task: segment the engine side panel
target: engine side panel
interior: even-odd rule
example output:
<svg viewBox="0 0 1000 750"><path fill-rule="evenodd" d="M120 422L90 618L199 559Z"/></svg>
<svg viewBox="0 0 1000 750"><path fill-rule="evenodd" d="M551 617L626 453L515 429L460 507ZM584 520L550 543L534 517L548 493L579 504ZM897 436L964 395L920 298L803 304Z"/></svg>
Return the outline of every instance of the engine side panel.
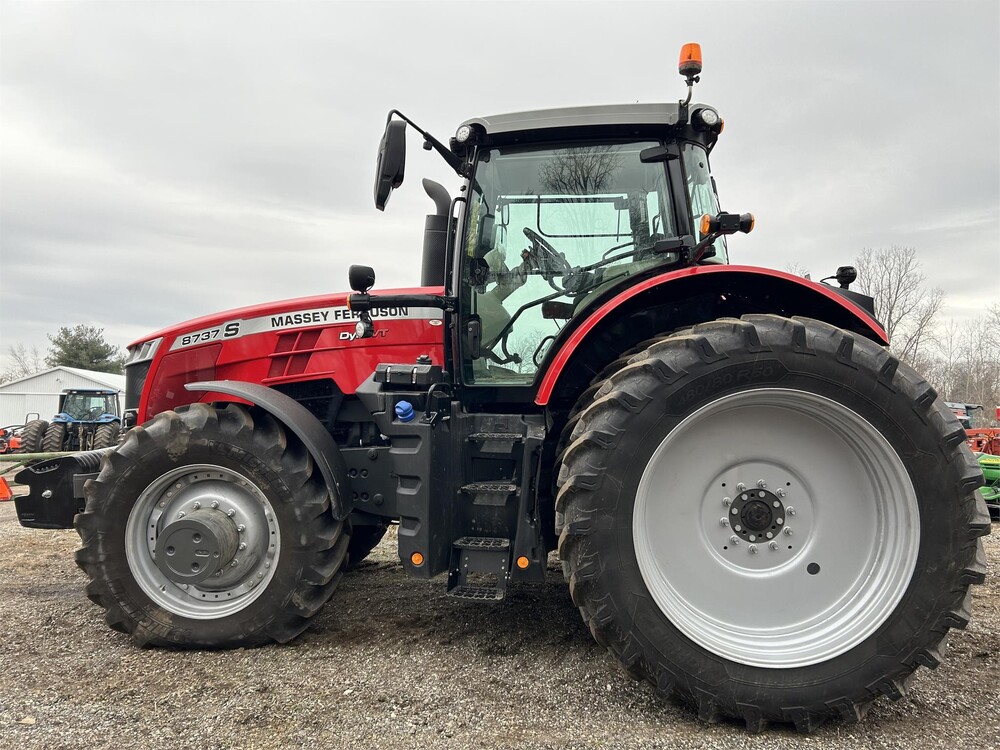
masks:
<svg viewBox="0 0 1000 750"><path fill-rule="evenodd" d="M217 394L187 392L183 385L193 381L232 380L274 386L312 380L332 379L341 393L352 394L381 362L412 362L422 354L429 355L435 364L444 365L444 329L442 312L436 309L403 307L372 311L376 336L357 340L354 330L358 315L346 307L346 294L278 302L202 318L157 333L162 339L146 373L139 409L139 424L161 411L198 400L215 401ZM441 288L411 290L390 290L394 293L443 293Z"/></svg>

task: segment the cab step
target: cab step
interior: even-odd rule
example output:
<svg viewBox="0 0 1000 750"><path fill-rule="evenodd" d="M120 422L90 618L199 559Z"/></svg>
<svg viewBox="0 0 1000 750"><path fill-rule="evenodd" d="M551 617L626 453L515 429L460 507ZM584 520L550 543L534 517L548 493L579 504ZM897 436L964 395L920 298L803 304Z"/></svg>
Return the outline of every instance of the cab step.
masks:
<svg viewBox="0 0 1000 750"><path fill-rule="evenodd" d="M464 536L453 542L449 572L447 596L470 601L496 602L504 599L509 575L511 555L511 540L507 538Z"/></svg>
<svg viewBox="0 0 1000 750"><path fill-rule="evenodd" d="M512 453L514 445L524 441L524 435L519 433L493 432L479 432L469 435L469 441L481 444L480 451L483 453L506 454Z"/></svg>
<svg viewBox="0 0 1000 750"><path fill-rule="evenodd" d="M471 496L475 505L483 505L502 506L506 504L509 497L519 495L519 488L516 484L504 482L477 482L464 485L461 489L463 493Z"/></svg>

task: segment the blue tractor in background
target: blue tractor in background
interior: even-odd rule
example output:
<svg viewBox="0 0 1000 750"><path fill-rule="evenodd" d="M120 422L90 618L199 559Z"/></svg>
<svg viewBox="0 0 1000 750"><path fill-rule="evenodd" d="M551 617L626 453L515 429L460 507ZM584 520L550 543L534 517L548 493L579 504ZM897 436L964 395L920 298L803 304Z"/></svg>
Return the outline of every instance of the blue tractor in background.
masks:
<svg viewBox="0 0 1000 750"><path fill-rule="evenodd" d="M22 444L19 451L23 453L46 452L85 451L116 446L121 434L121 411L118 391L111 389L69 389L60 394L59 411L49 422L39 419L27 423L22 432Z"/></svg>

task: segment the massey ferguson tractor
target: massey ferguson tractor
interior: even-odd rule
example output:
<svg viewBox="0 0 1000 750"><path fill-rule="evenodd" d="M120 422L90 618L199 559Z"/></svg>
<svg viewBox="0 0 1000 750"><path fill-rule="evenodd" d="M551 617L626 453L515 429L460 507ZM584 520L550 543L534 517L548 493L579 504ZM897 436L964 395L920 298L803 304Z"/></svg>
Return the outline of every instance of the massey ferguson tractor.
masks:
<svg viewBox="0 0 1000 750"><path fill-rule="evenodd" d="M708 161L724 127L717 110L691 100L702 62L696 44L681 52L688 98L675 103L550 109L467 120L446 145L393 110L378 151L374 198L379 210L404 180L405 131L412 127L461 179L456 192L423 180L436 211L426 218L420 288L376 291L372 268L352 266L349 292L283 301L206 316L153 333L129 347L126 393L137 424L116 448L59 459L21 472L32 493L17 504L24 526L76 527L83 541L76 559L91 580L86 591L111 626L143 645L200 648L249 647L295 639L333 593L344 571L366 557L391 524L398 524L398 553L405 573L422 579L446 574L448 596L473 602L498 603L510 586L545 581L550 553L557 550L573 601L596 639L634 676L691 703L705 721L735 716L753 730L778 721L809 731L831 716L859 721L877 696L901 697L917 667L937 667L948 631L970 621L970 585L984 581L983 537L991 525L978 491L983 479L958 421L921 377L893 356L869 298L849 290L854 269L840 268L834 285L729 262L726 235L752 230L753 216L721 212Z"/></svg>

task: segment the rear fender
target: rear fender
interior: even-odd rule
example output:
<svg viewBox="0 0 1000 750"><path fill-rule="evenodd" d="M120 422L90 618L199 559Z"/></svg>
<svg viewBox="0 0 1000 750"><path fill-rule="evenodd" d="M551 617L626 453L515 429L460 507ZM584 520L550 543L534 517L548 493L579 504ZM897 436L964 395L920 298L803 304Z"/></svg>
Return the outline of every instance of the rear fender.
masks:
<svg viewBox="0 0 1000 750"><path fill-rule="evenodd" d="M745 314L775 314L787 317L800 316L817 319L864 336L884 345L888 344L886 332L875 317L837 289L784 272L748 266L712 265L686 268L644 280L603 301L565 332L565 338L552 348L555 352L543 374L535 400L537 405L546 405L555 399L572 401L593 376L625 350L651 336L723 317L738 317Z"/></svg>
<svg viewBox="0 0 1000 750"><path fill-rule="evenodd" d="M200 391L232 396L264 409L281 422L300 439L313 458L330 492L332 513L337 520L345 519L352 510L351 496L349 491L346 465L333 438L318 420L307 409L290 397L274 389L258 384L236 381L208 381L186 384L185 388L190 391Z"/></svg>

